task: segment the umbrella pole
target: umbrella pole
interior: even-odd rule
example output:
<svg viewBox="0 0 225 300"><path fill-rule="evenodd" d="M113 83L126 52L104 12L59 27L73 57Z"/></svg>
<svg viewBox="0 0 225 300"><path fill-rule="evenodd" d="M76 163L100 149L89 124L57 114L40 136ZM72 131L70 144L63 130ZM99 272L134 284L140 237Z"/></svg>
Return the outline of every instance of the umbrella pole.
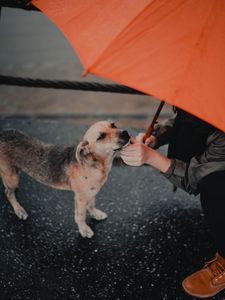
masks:
<svg viewBox="0 0 225 300"><path fill-rule="evenodd" d="M165 103L165 101L161 101L155 114L152 120L152 121L146 131L145 135L143 139L143 141L144 143L146 139L151 136L152 132L154 128L154 126L156 122L163 107Z"/></svg>

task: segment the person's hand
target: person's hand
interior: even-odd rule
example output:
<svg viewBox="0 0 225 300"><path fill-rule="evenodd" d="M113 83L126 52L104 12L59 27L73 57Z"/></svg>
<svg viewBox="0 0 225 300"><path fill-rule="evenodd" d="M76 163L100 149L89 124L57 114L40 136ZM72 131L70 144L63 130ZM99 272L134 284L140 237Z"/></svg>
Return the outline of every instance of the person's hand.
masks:
<svg viewBox="0 0 225 300"><path fill-rule="evenodd" d="M124 162L128 165L133 166L140 166L149 162L151 153L153 150L141 142L139 142L134 138L132 137L130 141L131 143L121 151L121 157Z"/></svg>
<svg viewBox="0 0 225 300"><path fill-rule="evenodd" d="M164 173L168 170L170 166L172 161L168 158L159 152L149 147L141 142L138 142L135 138L131 137L129 145L122 149L121 153L121 157L124 162L128 165L133 166L140 166L144 164L147 164L152 166Z"/></svg>
<svg viewBox="0 0 225 300"><path fill-rule="evenodd" d="M155 146L156 142L156 137L152 135L150 137L145 140L145 145L147 145L149 147L153 148ZM143 142L145 134L146 133L139 133L136 137L136 141L140 143L143 143L144 141Z"/></svg>

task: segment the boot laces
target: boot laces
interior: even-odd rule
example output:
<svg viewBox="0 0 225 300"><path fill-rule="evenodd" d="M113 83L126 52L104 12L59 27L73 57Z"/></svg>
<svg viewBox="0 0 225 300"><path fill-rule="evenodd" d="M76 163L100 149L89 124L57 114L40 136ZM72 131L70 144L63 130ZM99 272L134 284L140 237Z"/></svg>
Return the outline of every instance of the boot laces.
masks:
<svg viewBox="0 0 225 300"><path fill-rule="evenodd" d="M205 268L209 268L208 269L211 273L213 276L214 277L222 276L225 275L225 267L219 262L217 257L216 257L210 261L206 262L205 264Z"/></svg>

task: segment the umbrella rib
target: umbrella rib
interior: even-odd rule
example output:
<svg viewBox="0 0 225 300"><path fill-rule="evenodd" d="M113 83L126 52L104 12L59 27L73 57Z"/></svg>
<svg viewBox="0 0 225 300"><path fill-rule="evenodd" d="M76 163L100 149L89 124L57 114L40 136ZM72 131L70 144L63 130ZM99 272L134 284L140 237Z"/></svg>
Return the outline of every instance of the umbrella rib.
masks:
<svg viewBox="0 0 225 300"><path fill-rule="evenodd" d="M101 61L101 58L107 50L115 41L135 20L149 7L154 4L157 0L152 0L151 2L144 6L138 14L126 24L126 26L118 33L115 36L96 59L92 64L91 66L85 68L84 72L81 75L85 77L88 73L92 73L91 70L92 69ZM184 4L187 0L183 0L177 7ZM164 5L168 5L164 3L162 4L161 4L160 8Z"/></svg>
<svg viewBox="0 0 225 300"><path fill-rule="evenodd" d="M202 28L196 39L196 41L194 45L192 50L192 54L191 54L189 59L186 65L185 71L183 72L183 76L187 76L188 70L191 67L194 54L195 54L195 50L199 44L199 40L200 41L202 37L206 27L212 14L214 6L216 6L217 3L215 1L213 4L212 2L212 6L211 10L206 18L206 19ZM179 88L176 89L174 94L178 93L178 90L180 90L181 83L182 81L182 75L180 78L180 83ZM175 97L174 98L175 100Z"/></svg>
<svg viewBox="0 0 225 300"><path fill-rule="evenodd" d="M134 18L130 20L122 30L123 31L121 31L115 35L115 36L105 48L101 53L96 59L91 66L86 68L83 73L82 76L86 76L89 73L91 73L91 69L93 69L98 63L101 59L101 58L106 51L114 42L122 32L134 22L143 12L147 8L153 4L153 2L158 1L156 0L152 0L151 2L144 6L141 10Z"/></svg>

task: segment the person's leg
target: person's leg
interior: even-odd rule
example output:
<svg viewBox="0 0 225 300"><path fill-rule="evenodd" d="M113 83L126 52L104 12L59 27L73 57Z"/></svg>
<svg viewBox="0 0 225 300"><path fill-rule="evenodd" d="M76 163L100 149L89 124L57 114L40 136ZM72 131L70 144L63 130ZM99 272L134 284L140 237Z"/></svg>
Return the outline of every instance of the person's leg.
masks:
<svg viewBox="0 0 225 300"><path fill-rule="evenodd" d="M202 179L200 183L200 198L202 207L206 220L208 223L218 251L221 256L225 258L225 171L220 172L215 172L210 174Z"/></svg>
<svg viewBox="0 0 225 300"><path fill-rule="evenodd" d="M194 296L204 298L213 296L225 288L225 171L220 172L214 172L203 178L200 183L200 197L203 211L210 228L212 235L213 235L218 252L213 260L207 262L203 268L189 276L183 281L182 285L186 292Z"/></svg>

